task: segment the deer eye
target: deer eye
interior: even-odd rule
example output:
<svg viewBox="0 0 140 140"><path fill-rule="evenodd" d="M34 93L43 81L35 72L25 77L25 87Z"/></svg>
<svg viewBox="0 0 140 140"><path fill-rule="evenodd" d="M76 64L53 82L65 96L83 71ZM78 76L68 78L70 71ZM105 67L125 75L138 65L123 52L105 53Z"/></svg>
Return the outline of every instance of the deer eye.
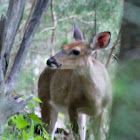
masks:
<svg viewBox="0 0 140 140"><path fill-rule="evenodd" d="M79 53L81 52L77 50L73 50L72 53L72 54L77 55L81 54Z"/></svg>

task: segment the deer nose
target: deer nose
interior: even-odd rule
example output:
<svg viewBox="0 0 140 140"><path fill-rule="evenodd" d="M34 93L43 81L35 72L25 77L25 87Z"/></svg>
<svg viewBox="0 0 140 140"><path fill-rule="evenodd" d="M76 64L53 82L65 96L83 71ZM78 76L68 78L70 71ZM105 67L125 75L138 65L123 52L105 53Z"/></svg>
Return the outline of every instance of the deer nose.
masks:
<svg viewBox="0 0 140 140"><path fill-rule="evenodd" d="M51 65L55 63L55 60L52 56L51 58L47 60L47 65L51 67Z"/></svg>

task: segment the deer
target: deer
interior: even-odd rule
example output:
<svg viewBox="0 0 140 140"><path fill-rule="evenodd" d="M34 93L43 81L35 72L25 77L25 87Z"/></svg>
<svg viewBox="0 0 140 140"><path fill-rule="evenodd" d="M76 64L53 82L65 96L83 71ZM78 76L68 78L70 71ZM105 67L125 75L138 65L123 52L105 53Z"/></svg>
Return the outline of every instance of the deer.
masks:
<svg viewBox="0 0 140 140"><path fill-rule="evenodd" d="M61 51L57 53L53 56L48 59L46 63L47 65L43 72L41 74L39 78L38 85L38 97L43 101L40 105L42 118L41 118L43 122L47 124L46 128L48 133L50 134L52 139L54 138L54 134L56 127L57 118L59 112L63 113L69 116L70 123L74 138L77 140L86 140L86 120L88 115L93 121L93 131L95 140L101 140L105 139L107 133L104 127L105 121L105 114L108 109L111 105L112 99L112 92L110 79L107 70L103 64L97 60L93 58L93 53L98 50L100 51L105 49L108 45L110 41L111 35L109 31L102 32L96 35L93 39L92 43L85 43L82 31L80 29L77 24L74 24L74 35L75 41L64 45L61 50Z"/></svg>

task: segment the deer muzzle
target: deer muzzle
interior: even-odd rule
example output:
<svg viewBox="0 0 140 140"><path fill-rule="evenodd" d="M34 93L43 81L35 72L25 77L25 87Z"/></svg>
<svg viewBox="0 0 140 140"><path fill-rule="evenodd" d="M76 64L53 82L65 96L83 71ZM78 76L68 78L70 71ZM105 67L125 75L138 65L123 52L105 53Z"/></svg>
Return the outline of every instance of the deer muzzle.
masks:
<svg viewBox="0 0 140 140"><path fill-rule="evenodd" d="M58 64L54 57L50 57L52 58L48 59L46 63L49 67L58 68L62 65L60 64Z"/></svg>

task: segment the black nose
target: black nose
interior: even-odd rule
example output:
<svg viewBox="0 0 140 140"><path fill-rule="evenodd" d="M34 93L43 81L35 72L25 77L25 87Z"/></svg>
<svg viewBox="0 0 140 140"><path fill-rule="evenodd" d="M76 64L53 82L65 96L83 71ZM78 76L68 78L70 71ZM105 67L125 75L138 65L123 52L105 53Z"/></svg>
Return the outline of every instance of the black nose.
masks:
<svg viewBox="0 0 140 140"><path fill-rule="evenodd" d="M51 64L55 64L55 60L52 56L51 58L47 60L47 65L51 67Z"/></svg>

